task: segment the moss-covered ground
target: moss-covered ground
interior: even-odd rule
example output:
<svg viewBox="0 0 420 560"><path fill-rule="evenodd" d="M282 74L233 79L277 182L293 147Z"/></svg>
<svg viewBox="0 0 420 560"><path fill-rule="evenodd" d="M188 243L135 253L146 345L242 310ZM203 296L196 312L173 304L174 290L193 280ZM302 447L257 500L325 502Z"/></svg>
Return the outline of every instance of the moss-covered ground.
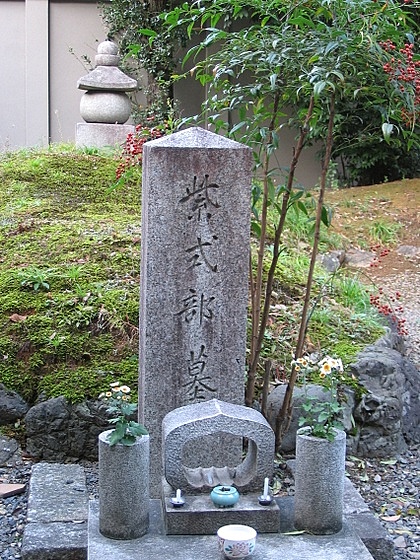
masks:
<svg viewBox="0 0 420 560"><path fill-rule="evenodd" d="M79 153L69 147L60 146L46 151L13 153L3 157L0 163L0 238L1 246L0 269L0 381L32 402L42 393L49 397L63 395L73 402L94 396L116 377L135 387L137 383L138 298L140 246L140 174L135 175L122 191L108 192L115 179L115 170L118 163L114 157Z"/></svg>
<svg viewBox="0 0 420 560"><path fill-rule="evenodd" d="M47 150L21 151L5 154L0 159L0 381L32 403L41 395L48 397L63 395L73 402L95 397L116 379L135 388L137 384L140 249L141 169L136 170L122 188L110 190L119 161L116 155L78 153L72 146L55 146ZM366 289L342 274L331 276L319 267L315 281L314 302L307 340L307 351L317 350L340 356L346 364L352 361L359 350L382 335L382 326L370 308ZM301 305L309 254L308 227L292 217L278 268L275 289L262 359L268 357L273 361L274 381L283 381L287 376L299 326ZM338 235L324 231L322 243L323 251L348 243Z"/></svg>

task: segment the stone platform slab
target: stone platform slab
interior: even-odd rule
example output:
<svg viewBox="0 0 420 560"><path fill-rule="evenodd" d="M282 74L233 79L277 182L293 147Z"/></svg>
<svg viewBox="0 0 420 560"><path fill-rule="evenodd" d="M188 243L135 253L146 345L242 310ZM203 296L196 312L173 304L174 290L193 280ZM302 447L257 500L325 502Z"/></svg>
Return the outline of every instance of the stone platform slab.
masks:
<svg viewBox="0 0 420 560"><path fill-rule="evenodd" d="M88 560L172 560L176 559L189 560L221 560L225 557L218 551L216 536L168 536L161 533L163 525L159 519L159 513L156 507L160 502L153 500L150 533L142 538L130 541L117 541L108 539L99 534L98 509L98 502L90 502ZM331 536L313 536L306 534L295 535L279 534L259 534L255 551L252 556L252 560L327 560L372 560L372 556L359 537L358 538L346 522L343 529L339 534Z"/></svg>
<svg viewBox="0 0 420 560"><path fill-rule="evenodd" d="M175 559L190 560L221 560L216 548L216 536L165 536L160 500L151 500L151 532L141 539L140 550L137 541L112 541L101 536L98 531L97 503L91 502L89 521L89 553L88 548L88 495L85 482L84 469L79 465L39 463L33 467L29 490L27 522L22 545L22 560L143 560L171 560ZM348 479L345 480L344 511L345 526L341 533L327 537L318 537L307 535L287 535L293 529L293 497L276 498L280 513L280 533L258 535L258 547L252 560L336 560L386 560L393 560L393 543L390 536L370 511L360 495ZM121 547L122 555L116 554L116 547Z"/></svg>

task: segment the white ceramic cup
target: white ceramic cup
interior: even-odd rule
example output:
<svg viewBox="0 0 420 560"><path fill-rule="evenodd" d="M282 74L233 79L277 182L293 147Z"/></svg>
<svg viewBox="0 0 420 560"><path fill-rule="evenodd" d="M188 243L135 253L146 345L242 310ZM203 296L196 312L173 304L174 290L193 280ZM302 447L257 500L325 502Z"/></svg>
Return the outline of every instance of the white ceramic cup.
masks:
<svg viewBox="0 0 420 560"><path fill-rule="evenodd" d="M242 559L252 554L255 548L257 532L251 527L244 525L238 525L232 524L223 526L217 531L219 551L224 553L227 558L232 559Z"/></svg>

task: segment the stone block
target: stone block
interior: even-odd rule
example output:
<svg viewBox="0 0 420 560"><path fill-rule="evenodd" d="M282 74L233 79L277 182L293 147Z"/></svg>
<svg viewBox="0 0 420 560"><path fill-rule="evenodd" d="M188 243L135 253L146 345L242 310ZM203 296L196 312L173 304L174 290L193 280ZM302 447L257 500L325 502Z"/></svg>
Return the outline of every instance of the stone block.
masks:
<svg viewBox="0 0 420 560"><path fill-rule="evenodd" d="M22 560L85 560L87 556L87 532L88 502L84 471L80 465L69 465L40 463L33 466L29 490L27 518L22 545Z"/></svg>
<svg viewBox="0 0 420 560"><path fill-rule="evenodd" d="M25 529L22 546L22 560L86 560L87 556L87 521L79 523L66 522L46 523L29 523Z"/></svg>
<svg viewBox="0 0 420 560"><path fill-rule="evenodd" d="M32 471L28 501L27 522L32 523L75 522L87 521L88 503L84 470L81 465L66 465L58 464L40 463L33 466Z"/></svg>
<svg viewBox="0 0 420 560"><path fill-rule="evenodd" d="M361 539L375 560L394 560L394 544L391 537L381 524L379 520L370 512L366 512L346 516L347 520L352 529Z"/></svg>
<svg viewBox="0 0 420 560"><path fill-rule="evenodd" d="M110 147L114 148L125 144L128 134L133 133L135 129L133 125L123 124L89 123L76 123L76 148L99 148Z"/></svg>
<svg viewBox="0 0 420 560"><path fill-rule="evenodd" d="M98 521L97 504L91 503L89 518L89 545L88 560L171 560L175 559L190 560L222 560L222 556L218 550L217 535L166 536L154 531L153 526L151 532L143 537L132 541L118 541L107 539L100 534L98 528ZM346 523L343 530L334 536L316 536L305 534L283 535L279 533L266 533L257 535L256 549L252 556L252 560L323 560L372 560L371 554Z"/></svg>
<svg viewBox="0 0 420 560"><path fill-rule="evenodd" d="M193 491L208 490L220 484L233 485L241 492L262 490L265 477L271 478L274 466L275 438L274 433L266 420L258 411L247 407L212 399L213 400L181 407L167 414L163 421L163 456L166 480L173 488ZM193 468L186 466L184 462L184 447L191 441L202 442L204 436L226 434L248 439L248 452L243 462L233 467L216 467L212 465ZM223 447L218 454L223 457Z"/></svg>

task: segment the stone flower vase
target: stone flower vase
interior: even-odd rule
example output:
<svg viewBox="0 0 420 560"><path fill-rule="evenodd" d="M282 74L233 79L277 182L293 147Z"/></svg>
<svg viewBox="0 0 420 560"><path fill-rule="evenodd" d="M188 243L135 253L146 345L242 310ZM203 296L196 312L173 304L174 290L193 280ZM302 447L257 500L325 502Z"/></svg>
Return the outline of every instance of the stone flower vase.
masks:
<svg viewBox="0 0 420 560"><path fill-rule="evenodd" d="M295 505L294 522L296 530L304 530L314 534L324 535L337 533L342 529L343 507L343 499L345 468L346 434L343 430L335 430L336 434L333 441L312 436L309 428L304 427L297 431L296 448L295 485Z"/></svg>
<svg viewBox="0 0 420 560"><path fill-rule="evenodd" d="M137 437L134 445L126 446L120 443L111 447L107 439L112 430L108 430L99 434L99 529L102 535L108 538L126 540L138 538L147 533L149 525L149 435Z"/></svg>

